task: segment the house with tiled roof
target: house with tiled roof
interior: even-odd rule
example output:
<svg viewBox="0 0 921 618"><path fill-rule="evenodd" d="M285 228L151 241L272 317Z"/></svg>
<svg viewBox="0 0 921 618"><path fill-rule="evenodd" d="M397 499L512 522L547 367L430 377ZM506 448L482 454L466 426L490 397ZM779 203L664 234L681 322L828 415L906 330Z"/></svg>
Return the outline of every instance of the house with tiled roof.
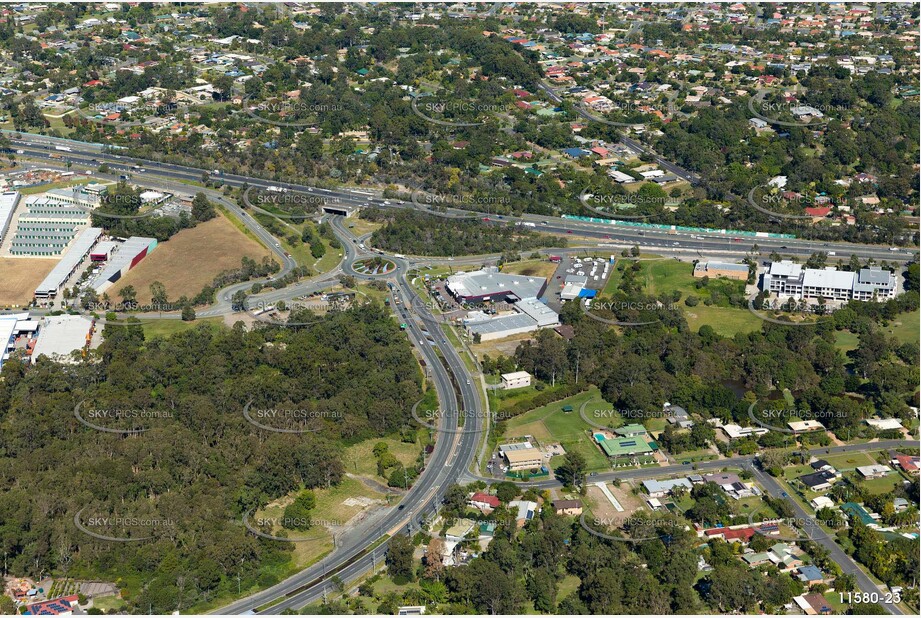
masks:
<svg viewBox="0 0 921 618"><path fill-rule="evenodd" d="M474 507L479 509L484 512L491 511L499 506L501 502L497 496L487 494L480 492L475 492L469 501L469 504Z"/></svg>
<svg viewBox="0 0 921 618"><path fill-rule="evenodd" d="M897 454L895 459L902 470L911 475L917 475L919 472L919 461L921 461L921 457L914 455Z"/></svg>

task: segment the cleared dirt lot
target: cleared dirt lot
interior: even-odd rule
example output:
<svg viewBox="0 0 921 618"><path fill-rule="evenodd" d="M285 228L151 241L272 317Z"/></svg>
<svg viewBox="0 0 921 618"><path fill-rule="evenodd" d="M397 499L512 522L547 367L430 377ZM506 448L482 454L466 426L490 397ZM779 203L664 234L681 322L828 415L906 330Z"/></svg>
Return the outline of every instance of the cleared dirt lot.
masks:
<svg viewBox="0 0 921 618"><path fill-rule="evenodd" d="M615 527L633 515L634 512L643 507L642 499L632 494L630 485L626 483L619 485L605 484L623 508L623 512L617 511L601 490L588 479L589 483L587 494L589 504L594 517L608 522Z"/></svg>
<svg viewBox="0 0 921 618"><path fill-rule="evenodd" d="M29 258L0 258L0 307L28 304L32 299L36 287L52 269L59 259Z"/></svg>
<svg viewBox="0 0 921 618"><path fill-rule="evenodd" d="M184 295L194 297L221 272L239 267L243 256L247 256L258 261L271 253L255 240L245 235L220 213L213 219L188 230L183 230L165 242L159 244L153 252L108 291L110 298L117 300L119 291L129 284L135 287L139 304L150 302L150 286L155 280L165 284L169 300L175 300Z"/></svg>

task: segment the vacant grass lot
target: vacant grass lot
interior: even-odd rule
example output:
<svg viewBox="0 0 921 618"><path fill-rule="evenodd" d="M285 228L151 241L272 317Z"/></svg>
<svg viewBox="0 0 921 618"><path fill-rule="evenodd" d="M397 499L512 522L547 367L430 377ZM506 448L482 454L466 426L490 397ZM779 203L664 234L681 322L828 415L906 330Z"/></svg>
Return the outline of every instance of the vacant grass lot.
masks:
<svg viewBox="0 0 921 618"><path fill-rule="evenodd" d="M72 178L70 179L52 183L50 183L19 189L19 192L23 195L30 195L44 193L52 189L65 188L86 184L95 181L91 178Z"/></svg>
<svg viewBox="0 0 921 618"><path fill-rule="evenodd" d="M293 562L296 567L301 568L315 562L333 549L332 533L329 529L329 525L338 526L342 525L365 508L361 503L371 504L376 503L385 504L384 496L372 490L360 481L346 476L340 484L329 489L315 489L316 505L310 516L317 524L307 531L287 531L287 537L294 538L315 539L294 543ZM291 494L266 506L256 517L271 518L282 518L286 506L292 502L296 494ZM279 536L284 529L277 525L271 534Z"/></svg>
<svg viewBox="0 0 921 618"><path fill-rule="evenodd" d="M725 337L732 337L738 333L744 333L760 331L763 321L746 309L742 309L730 307L728 308L699 304L694 307L683 307L684 314L690 328L695 332L704 325L708 325L718 334Z"/></svg>
<svg viewBox="0 0 921 618"><path fill-rule="evenodd" d="M914 311L899 316L886 327L882 329L888 335L896 338L903 343L919 343L921 340L921 331L918 327L921 311Z"/></svg>
<svg viewBox="0 0 921 618"><path fill-rule="evenodd" d="M705 325L711 326L717 334L726 337L731 337L738 333L746 333L760 330L763 321L744 308L734 307L722 307L715 304L708 306L704 303L704 299L709 298L711 289L741 293L744 288L744 282L721 279L712 279L707 287L697 289L694 284L699 281L692 276L693 268L692 263L670 259L650 259L656 256L640 256L650 260L641 263L641 270L637 278L643 285L646 293L655 296L664 293L680 292L681 296L679 303L690 328L694 331ZM617 269L622 265L630 265L633 260L629 258L619 258L604 291L608 296L619 288L622 273ZM697 296L701 301L694 307L685 306L684 299L690 295Z"/></svg>
<svg viewBox="0 0 921 618"><path fill-rule="evenodd" d="M872 465L876 463L874 459L869 454L863 453L843 453L845 454L831 455L822 458L831 465L841 472L848 472L853 470L860 466Z"/></svg>
<svg viewBox="0 0 921 618"><path fill-rule="evenodd" d="M559 442L567 452L574 451L581 453L585 458L589 470L607 470L611 467L607 459L593 442L590 436L591 426L584 422L578 413L582 404L588 401L602 401L599 390L594 388L586 392L530 411L508 421L505 437L510 438L531 435L542 443ZM551 460L551 467L558 466L562 458L556 457ZM565 414L561 409L567 405L572 406L573 411Z"/></svg>
<svg viewBox="0 0 921 618"><path fill-rule="evenodd" d="M0 258L0 307L21 306L28 304L33 298L35 289L58 262L58 259L42 258Z"/></svg>
<svg viewBox="0 0 921 618"><path fill-rule="evenodd" d="M134 286L139 304L149 303L151 298L150 286L155 280L165 284L169 300L175 300L182 296L195 296L221 272L239 267L244 256L260 261L265 256L271 254L261 244L243 234L224 216L220 214L215 218L190 229L183 230L157 246L155 250L108 291L110 298L117 300L119 291L128 285Z"/></svg>
<svg viewBox="0 0 921 618"><path fill-rule="evenodd" d="M503 273L538 277L546 279L552 276L556 269L557 265L547 259L534 259L532 260L525 260L504 265L501 269Z"/></svg>
<svg viewBox="0 0 921 618"><path fill-rule="evenodd" d="M421 448L419 444L412 444L391 438L372 438L349 447L344 451L343 459L347 472L372 478L379 482L386 484L386 479L377 476L377 464L373 452L374 446L380 442L387 444L389 450L404 466L408 466L416 460Z"/></svg>
<svg viewBox="0 0 921 618"><path fill-rule="evenodd" d="M202 318L191 321L184 321L177 319L166 319L150 321L141 325L146 339L151 339L155 337L167 337L173 334L196 328L199 324L205 324L212 328L219 328L223 322L223 318L219 317L214 317L210 318Z"/></svg>
<svg viewBox="0 0 921 618"><path fill-rule="evenodd" d="M859 480L858 484L867 490L871 495L887 494L892 493L897 486L901 485L904 480L900 474L893 472L883 477L874 479Z"/></svg>

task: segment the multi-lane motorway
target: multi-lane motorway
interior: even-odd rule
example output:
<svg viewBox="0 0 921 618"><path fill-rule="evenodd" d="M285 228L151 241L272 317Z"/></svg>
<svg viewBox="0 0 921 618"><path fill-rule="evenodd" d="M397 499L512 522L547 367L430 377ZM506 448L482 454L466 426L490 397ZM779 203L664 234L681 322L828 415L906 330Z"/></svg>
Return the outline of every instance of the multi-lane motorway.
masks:
<svg viewBox="0 0 921 618"><path fill-rule="evenodd" d="M425 470L400 503L353 530L338 541L336 550L319 563L272 587L219 609L216 613L235 614L253 611L262 614L273 614L302 607L334 591L330 579L334 575L347 584L382 562L386 552L386 544L370 547L385 536L418 530L423 521L436 514L447 488L464 474L476 451L480 430L484 422L479 395L458 353L446 339L438 322L425 308L427 304L419 298L407 279L408 262L390 256L398 268L386 278L392 287L393 306L407 326L407 334L425 362L428 377L434 382L443 414L439 415L443 432L435 432L435 448L428 461ZM360 276L352 267L355 260L368 255L354 247L353 237L335 216L330 222L344 248L344 259L340 267L343 273ZM466 416L463 431L457 431L460 409L478 411ZM459 406L457 392L461 395L463 407Z"/></svg>
<svg viewBox="0 0 921 618"><path fill-rule="evenodd" d="M388 276L395 308L407 328L407 333L426 365L428 376L434 383L443 412L440 422L445 431L436 433L436 445L423 473L398 506L387 508L336 539L336 549L323 560L279 584L219 609L218 613L274 613L302 607L333 591L332 575L349 584L383 560L387 544L377 542L393 534L417 530L423 520L436 513L447 487L458 480L477 478L468 468L474 459L486 418L475 378L467 368L456 350L445 338L439 321L427 310L427 300L419 298L407 278L412 261L388 256L398 267ZM761 251L805 256L819 250L900 262L917 258L910 250L891 251L877 246L761 238L738 242L729 234L678 234L646 230L641 232L628 226L588 223L553 217L523 216L502 218L498 223L530 222L540 231L598 239L601 249L608 239L612 249L629 243L669 251L715 255L747 252L756 241ZM103 151L103 146L29 135L10 141L29 158L48 159L51 165L69 162L93 167L105 162L116 173L138 173L138 160ZM342 245L343 259L334 270L287 287L262 293L258 299L267 303L306 295L334 284L338 274L362 276L351 267L356 260L368 255L337 216L328 218ZM330 190L222 173L219 180L231 186L278 186L323 197L333 205L424 208L411 202L385 200L373 193L341 189ZM752 467L752 458L734 458L710 462L624 471L599 475L591 481L608 481L618 478L651 478L731 466ZM192 192L182 181L201 181L202 169L144 160L144 176L174 190ZM278 241L245 211L213 190L207 194L239 219L271 249L282 263L281 276L291 271L297 263L282 251ZM829 537L817 538L847 571L856 573L862 591L879 592L870 580ZM198 314L204 316L229 314L231 297L238 290L248 290L252 281L220 290L216 303ZM853 445L830 448L830 452L867 450L867 445ZM443 216L468 218L471 212L448 208ZM544 489L559 485L554 480L530 484ZM770 493L779 495L770 479L761 482ZM457 430L459 411L466 412L463 430ZM906 445L878 443L874 449ZM896 606L885 606L891 613L901 613ZM52 149L63 143L70 151Z"/></svg>
<svg viewBox="0 0 921 618"><path fill-rule="evenodd" d="M634 226L585 222L557 217L524 214L518 217L498 217L482 213L474 213L491 219L498 224L522 222L534 223L537 230L566 237L570 234L597 240L603 245L608 240L613 247L634 244L666 251L693 251L702 255L743 254L757 244L760 254L767 255L774 251L782 255L803 257L817 251L834 252L837 256L846 258L853 254L861 258L904 262L918 258L916 250L904 248L893 251L878 245L758 237L754 238L735 235L730 232L670 232L662 230L638 229ZM199 183L205 170L176 164L147 161L104 151L104 146L29 134L14 134L10 142L27 157L94 166L104 162L114 171L125 174L137 173L137 162L150 174L176 182L191 181ZM221 174L213 177L230 186L281 187L322 198L333 204L357 207L364 206L427 209L411 201L385 200L373 191L338 189L333 190L231 174ZM471 211L447 207L444 214L448 216L470 217ZM56 151L54 147L63 145L71 151ZM692 174L679 168L679 174ZM187 185L184 192L191 192Z"/></svg>

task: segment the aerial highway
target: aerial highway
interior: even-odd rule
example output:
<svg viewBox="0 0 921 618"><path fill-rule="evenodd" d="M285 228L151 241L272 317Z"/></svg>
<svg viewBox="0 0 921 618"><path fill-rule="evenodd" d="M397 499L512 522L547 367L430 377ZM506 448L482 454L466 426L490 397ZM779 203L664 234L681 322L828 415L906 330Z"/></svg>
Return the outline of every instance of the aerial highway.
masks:
<svg viewBox="0 0 921 618"><path fill-rule="evenodd" d="M440 325L425 308L407 278L408 262L388 255L398 268L385 278L392 287L393 307L407 327L407 334L425 362L428 377L434 382L443 414L439 420L447 431L436 433L434 450L423 473L397 506L388 508L384 514L351 531L337 543L337 549L321 561L283 582L219 609L215 613L237 614L257 610L261 614L276 614L288 609L297 609L320 599L335 589L330 580L334 575L347 584L382 563L386 550L386 543L369 549L376 541L393 534L418 530L424 521L437 513L446 489L464 475L475 455L483 419L482 404L474 381L457 352L444 336ZM362 276L352 268L353 261L369 254L353 249L352 236L335 216L331 222L345 250L341 268L344 273ZM463 431L456 431L460 409L476 411L467 416ZM457 392L462 396L463 408L458 406Z"/></svg>
<svg viewBox="0 0 921 618"><path fill-rule="evenodd" d="M899 248L894 251L878 245L779 238L749 237L727 231L693 232L639 229L632 225L587 222L566 218L525 214L518 216L500 216L456 208L444 208L443 215L460 217L481 216L498 225L520 222L534 223L539 231L562 235L573 235L620 244L631 244L669 250L694 250L704 255L716 253L746 253L756 244L760 254L765 256L775 251L781 255L806 257L817 251L834 252L837 256L846 258L853 254L861 258L904 262L917 259L917 249ZM37 135L16 133L10 142L25 156L57 162L78 164L97 167L104 162L115 172L126 175L139 173L138 168L144 169L144 173L179 182L186 181L199 182L209 171L187 166L139 159L107 151L104 146ZM413 208L430 212L427 207L408 201L384 199L372 191L341 188L329 189L226 173L211 174L212 178L230 186L282 187L296 192L309 193L325 199L330 203L353 207L372 206L383 208ZM66 143L69 152L53 151L53 144Z"/></svg>
<svg viewBox="0 0 921 618"><path fill-rule="evenodd" d="M444 415L440 418L444 431L437 433L435 448L422 475L398 505L379 512L360 525L337 538L335 550L319 562L280 583L221 608L216 612L273 614L305 606L334 591L333 576L349 584L382 562L386 552L385 538L397 533L417 530L438 511L445 490L454 482L478 479L495 482L468 469L475 458L486 416L475 377L443 334L441 322L426 309L427 299L420 299L407 277L413 265L440 260L404 258L383 254L398 267L384 278L390 284L394 307L425 364L428 378L434 383ZM777 251L787 255L807 255L818 250L834 250L840 255L904 261L917 257L911 250L892 251L876 246L783 239L746 238L742 243L727 234L691 234L660 232L527 214L519 217L483 216L488 222L500 225L528 222L541 231L596 239L601 250L639 244L664 252L708 254L746 253L757 243L761 252ZM57 166L67 162L94 167L105 161L115 173L138 174L187 193L198 190L181 183L201 180L202 170L147 160L140 171L138 160L107 152L100 146L68 142L70 150L52 158L48 138L12 141L27 156ZM381 253L358 246L359 240L342 223L341 216L326 216L342 246L342 260L334 269L281 289L269 289L254 298L270 303L304 296L336 284L340 273L368 279L352 267L356 260ZM333 204L405 208L423 208L412 202L386 200L369 193L343 189L331 190L220 173L214 177L231 186L281 186L296 191L320 194ZM740 457L688 465L682 464L598 474L591 481L656 478L702 470L754 466L753 457ZM295 268L296 262L282 251L279 242L241 207L215 190L205 190L208 196L241 220L282 262L281 276ZM859 585L865 592L878 591L866 575L829 537L815 539L828 547L840 564L857 575ZM251 281L219 290L215 304L198 312L201 318L232 313L231 300L234 292L251 288ZM868 444L831 447L828 452L867 451ZM470 218L470 211L448 208L440 215ZM560 486L555 480L525 484L545 489ZM906 446L900 442L872 444L873 449ZM457 432L459 411L466 411L464 429ZM484 260L484 256L458 260L458 264ZM764 487L776 495L775 488L767 481ZM885 606L892 613L901 613L896 606Z"/></svg>

